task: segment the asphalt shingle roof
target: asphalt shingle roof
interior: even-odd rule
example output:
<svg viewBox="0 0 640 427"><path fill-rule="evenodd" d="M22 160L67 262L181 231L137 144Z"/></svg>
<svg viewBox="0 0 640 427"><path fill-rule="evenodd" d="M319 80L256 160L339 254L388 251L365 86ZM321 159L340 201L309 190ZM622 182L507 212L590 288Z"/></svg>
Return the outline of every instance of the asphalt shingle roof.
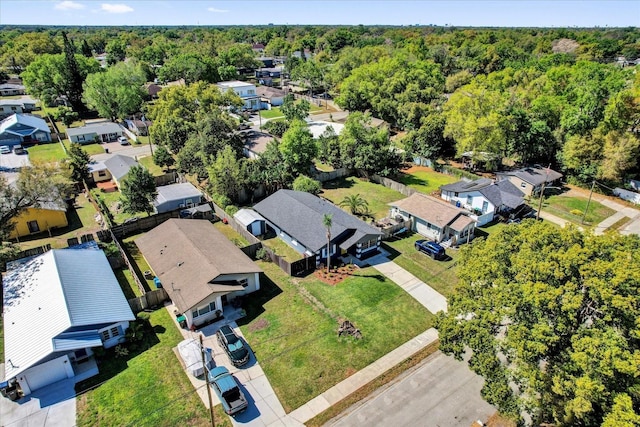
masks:
<svg viewBox="0 0 640 427"><path fill-rule="evenodd" d="M540 185L544 182L550 183L559 179L564 175L549 168L537 167L527 167L518 170L506 172L499 172L498 175L507 176L515 176L528 183L534 186Z"/></svg>
<svg viewBox="0 0 640 427"><path fill-rule="evenodd" d="M138 162L134 159L130 157L122 155L114 155L103 162L113 177L118 181L128 174L129 170L134 166L139 166Z"/></svg>

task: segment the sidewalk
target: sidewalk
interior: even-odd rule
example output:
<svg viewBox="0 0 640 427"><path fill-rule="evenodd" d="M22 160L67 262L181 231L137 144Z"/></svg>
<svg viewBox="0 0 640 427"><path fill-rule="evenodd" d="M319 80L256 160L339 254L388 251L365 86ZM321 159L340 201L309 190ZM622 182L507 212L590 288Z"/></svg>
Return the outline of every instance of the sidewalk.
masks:
<svg viewBox="0 0 640 427"><path fill-rule="evenodd" d="M433 327L392 351L338 384L292 412L287 416L297 423L302 424L326 410L363 386L382 374L408 358L417 352L438 339L437 331ZM284 424L287 426L295 424Z"/></svg>

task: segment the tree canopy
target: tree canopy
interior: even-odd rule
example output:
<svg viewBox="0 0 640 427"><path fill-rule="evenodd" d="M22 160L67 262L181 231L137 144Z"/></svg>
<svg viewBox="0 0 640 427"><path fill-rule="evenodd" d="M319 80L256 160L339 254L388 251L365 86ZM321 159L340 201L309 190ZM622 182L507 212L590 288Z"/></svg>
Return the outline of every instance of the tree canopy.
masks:
<svg viewBox="0 0 640 427"><path fill-rule="evenodd" d="M155 181L152 174L145 168L141 166L133 166L125 178L121 187L123 211L133 214L140 212L144 212L150 215L153 211L153 202L157 196L157 191Z"/></svg>
<svg viewBox="0 0 640 427"><path fill-rule="evenodd" d="M500 411L515 418L523 411L531 415L535 424L550 423L557 425L614 425L617 420L637 420L640 401L640 300L640 237L611 234L595 236L570 227L561 229L531 220L491 235L462 249L458 262L460 282L449 302L448 313L440 315L437 322L441 350L458 358L470 351L469 367L486 379L481 393L487 401L498 406Z"/></svg>

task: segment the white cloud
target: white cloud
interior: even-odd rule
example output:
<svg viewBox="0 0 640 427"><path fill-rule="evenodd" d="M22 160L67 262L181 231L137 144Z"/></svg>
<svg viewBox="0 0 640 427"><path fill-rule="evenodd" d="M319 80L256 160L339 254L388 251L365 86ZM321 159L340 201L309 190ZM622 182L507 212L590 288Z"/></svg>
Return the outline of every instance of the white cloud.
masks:
<svg viewBox="0 0 640 427"><path fill-rule="evenodd" d="M209 12L216 13L227 13L228 11L229 10L219 9L214 7L210 7L207 9Z"/></svg>
<svg viewBox="0 0 640 427"><path fill-rule="evenodd" d="M105 3L101 4L101 10L108 13L113 13L117 14L133 12L134 10L133 8L127 5L123 4L112 4Z"/></svg>
<svg viewBox="0 0 640 427"><path fill-rule="evenodd" d="M54 7L57 10L75 10L84 9L85 7L84 5L73 1L67 0L56 3Z"/></svg>

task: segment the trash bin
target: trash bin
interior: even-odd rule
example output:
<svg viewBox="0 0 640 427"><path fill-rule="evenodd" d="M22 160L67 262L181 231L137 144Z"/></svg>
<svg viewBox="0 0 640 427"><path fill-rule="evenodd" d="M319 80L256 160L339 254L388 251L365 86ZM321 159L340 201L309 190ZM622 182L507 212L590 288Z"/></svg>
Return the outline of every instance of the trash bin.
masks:
<svg viewBox="0 0 640 427"><path fill-rule="evenodd" d="M104 147L105 153L109 153L109 149L105 147L105 149Z"/></svg>

